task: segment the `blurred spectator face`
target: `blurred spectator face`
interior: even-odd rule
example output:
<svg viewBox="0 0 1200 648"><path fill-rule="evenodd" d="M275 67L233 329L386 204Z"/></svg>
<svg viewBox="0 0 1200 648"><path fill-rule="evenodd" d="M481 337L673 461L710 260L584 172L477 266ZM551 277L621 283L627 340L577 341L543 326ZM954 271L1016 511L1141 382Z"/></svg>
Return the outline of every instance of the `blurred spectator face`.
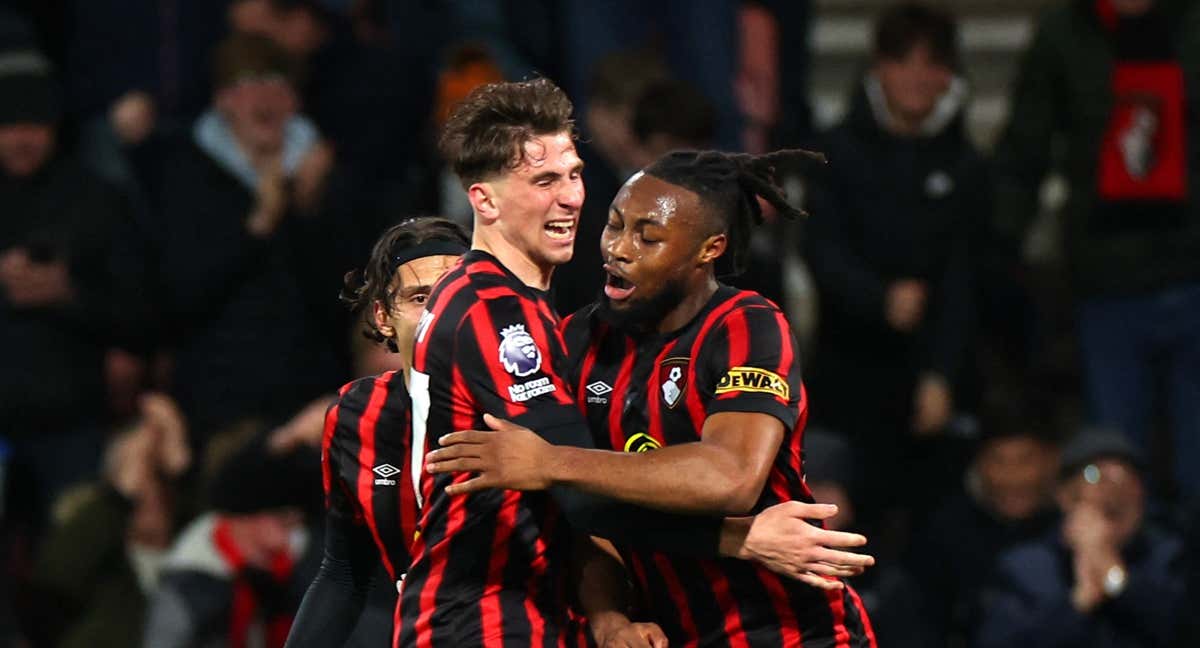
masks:
<svg viewBox="0 0 1200 648"><path fill-rule="evenodd" d="M233 30L241 33L271 36L275 25L275 16L269 0L238 0L229 7L229 23Z"/></svg>
<svg viewBox="0 0 1200 648"><path fill-rule="evenodd" d="M593 101L588 107L585 118L587 130L590 135L591 144L610 165L619 170L636 166L636 142L631 127L632 110L630 106Z"/></svg>
<svg viewBox="0 0 1200 648"><path fill-rule="evenodd" d="M297 509L283 509L236 516L236 523L239 528L238 539L238 547L243 551L247 564L262 569L269 569L275 557L290 550L293 534L302 528L303 516Z"/></svg>
<svg viewBox="0 0 1200 648"><path fill-rule="evenodd" d="M986 443L976 459L976 465L982 484L982 492L987 506L1002 518L1015 521L1031 517L1044 507L1049 501L1057 468L1056 454L1050 446L1034 438L1025 436L1014 436L994 439Z"/></svg>
<svg viewBox="0 0 1200 648"><path fill-rule="evenodd" d="M408 366L412 353L416 329L432 288L445 272L455 265L459 257L454 255L435 255L416 259L402 265L397 269L392 288L393 294L391 312L386 312L382 303L375 302L376 325L383 331L391 327L403 366Z"/></svg>
<svg viewBox="0 0 1200 648"><path fill-rule="evenodd" d="M19 178L29 177L42 168L52 154L56 140L54 127L48 124L22 123L0 125L0 165L6 174Z"/></svg>
<svg viewBox="0 0 1200 648"><path fill-rule="evenodd" d="M318 49L325 39L325 30L319 18L311 11L305 8L295 8L276 12L274 31L271 36L278 45L293 55L301 58L305 57Z"/></svg>
<svg viewBox="0 0 1200 648"><path fill-rule="evenodd" d="M217 98L217 107L228 122L240 144L254 153L270 153L279 151L283 144L285 126L298 110L298 99L290 83L281 75L263 75L243 79L218 91Z"/></svg>
<svg viewBox="0 0 1200 648"><path fill-rule="evenodd" d="M1130 16L1137 16L1146 13L1154 4L1154 0L1112 0L1112 6L1118 14Z"/></svg>
<svg viewBox="0 0 1200 648"><path fill-rule="evenodd" d="M489 181L495 193L492 201L498 212L499 233L507 243L522 251L537 265L557 266L571 260L579 215L585 192L581 174L583 166L569 132L537 136L525 144L523 158L518 166L497 180Z"/></svg>
<svg viewBox="0 0 1200 648"><path fill-rule="evenodd" d="M954 76L953 71L949 66L936 60L927 43L917 43L902 58L879 58L874 65L874 73L880 83L890 109L902 122L919 123L931 114L941 96L947 91Z"/></svg>
<svg viewBox="0 0 1200 648"><path fill-rule="evenodd" d="M1061 483L1058 493L1058 502L1065 516L1070 517L1073 512L1082 507L1092 507L1102 515L1109 525L1110 536L1115 546L1123 546L1136 532L1141 524L1144 511L1144 493L1142 481L1136 470L1127 463L1118 459L1102 458L1088 464L1071 475Z"/></svg>
<svg viewBox="0 0 1200 648"><path fill-rule="evenodd" d="M839 508L836 515L824 521L824 528L835 531L844 531L852 528L855 520L855 509L848 493L844 487L839 483L831 481L823 481L808 484L816 502L824 504L834 504Z"/></svg>

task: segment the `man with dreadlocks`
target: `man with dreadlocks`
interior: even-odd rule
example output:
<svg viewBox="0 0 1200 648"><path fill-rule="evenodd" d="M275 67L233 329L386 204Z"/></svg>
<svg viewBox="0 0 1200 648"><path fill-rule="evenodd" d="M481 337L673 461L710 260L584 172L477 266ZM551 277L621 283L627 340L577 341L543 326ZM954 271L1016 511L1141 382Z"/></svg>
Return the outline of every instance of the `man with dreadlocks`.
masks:
<svg viewBox="0 0 1200 648"><path fill-rule="evenodd" d="M309 648L349 645L387 645L393 635L393 617L397 596L396 583L407 570L416 523L417 507L409 467L409 435L410 399L407 391L415 329L433 285L468 249L467 235L456 223L440 218L415 218L388 228L376 243L364 271L348 273L341 300L364 317L365 335L397 354L401 369L363 378L345 385L327 412L321 446L322 471L327 510L325 552L318 575L308 589L288 637L286 648Z"/></svg>
<svg viewBox="0 0 1200 648"><path fill-rule="evenodd" d="M532 490L564 485L648 506L686 512L719 511L729 515L747 515L784 502L801 508L815 501L803 479L802 440L807 408L794 339L780 309L760 295L720 284L718 265L735 273L743 267L750 230L762 220L759 197L790 217L798 214L775 181L774 164L789 158L822 159L807 151L782 151L762 157L699 151L668 154L628 181L614 200L601 243L608 278L602 299L566 320L564 334L573 367L568 376L593 431L598 450L551 445L527 429L487 416L492 431L458 431L440 439L443 448L428 455L426 468L432 472L473 472L479 475L447 488L455 494L493 487ZM795 580L783 578L749 561L701 558L629 546L617 547L652 620L677 644L707 646L873 647L876 643L861 598L838 579L861 571L869 559L817 545L813 560ZM580 599L599 637L610 619L626 620L620 585L593 560L584 567ZM628 645L659 645L648 632Z"/></svg>

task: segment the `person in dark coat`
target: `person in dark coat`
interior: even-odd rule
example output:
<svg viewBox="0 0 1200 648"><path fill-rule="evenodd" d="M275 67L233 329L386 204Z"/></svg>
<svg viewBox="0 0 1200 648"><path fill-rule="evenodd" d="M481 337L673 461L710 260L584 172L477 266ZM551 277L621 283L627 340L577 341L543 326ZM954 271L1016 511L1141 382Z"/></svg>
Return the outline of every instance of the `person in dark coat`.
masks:
<svg viewBox="0 0 1200 648"><path fill-rule="evenodd" d="M810 377L814 420L851 435L856 445L871 451L863 457L876 484L894 484L904 452L913 452L914 439L944 432L954 413L955 388L968 357L972 299L968 246L972 223L988 206L985 168L964 133L965 82L958 75L956 28L952 18L938 10L907 4L890 8L878 22L872 67L855 91L848 116L823 141L829 165L813 178L805 251L819 292L820 318ZM873 503L881 493L865 494ZM908 490L906 500L919 498Z"/></svg>
<svg viewBox="0 0 1200 648"><path fill-rule="evenodd" d="M1039 539L1058 525L1058 515L1052 499L1058 465L1058 445L1033 417L996 412L984 417L976 453L966 473L963 487L950 495L921 528L908 560L925 600L923 613L935 635L928 646L963 646L969 641L982 613L979 597L999 556L1016 545Z"/></svg>
<svg viewBox="0 0 1200 648"><path fill-rule="evenodd" d="M332 154L311 122L298 114L291 60L265 37L235 36L218 47L215 81L218 88L212 109L199 119L165 171L161 197L162 219L159 256L175 362L173 391L201 443L219 426L251 418L275 425L345 379L347 323L334 297L356 236L353 220L335 220L323 207L323 191L333 166Z"/></svg>
<svg viewBox="0 0 1200 648"><path fill-rule="evenodd" d="M1145 521L1144 457L1121 433L1099 430L1082 432L1064 448L1057 498L1064 522L1040 540L1015 547L999 559L993 584L986 589L982 600L983 617L974 645L978 648L1021 646L1027 648L1146 648L1169 645L1184 612L1183 545L1179 538Z"/></svg>
<svg viewBox="0 0 1200 648"><path fill-rule="evenodd" d="M135 234L127 200L60 147L60 94L47 59L34 48L0 50L0 221L0 381L0 435L12 446L11 470L30 479L21 489L35 495L17 500L38 520L57 493L94 473L108 420L104 367L105 350L115 344L133 344L145 322L139 285Z"/></svg>

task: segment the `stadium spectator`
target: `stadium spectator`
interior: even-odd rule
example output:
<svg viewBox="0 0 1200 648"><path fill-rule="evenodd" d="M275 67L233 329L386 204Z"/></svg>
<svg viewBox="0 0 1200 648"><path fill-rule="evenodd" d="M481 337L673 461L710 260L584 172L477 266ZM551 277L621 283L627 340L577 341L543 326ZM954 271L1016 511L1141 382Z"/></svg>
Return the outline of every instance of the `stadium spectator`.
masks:
<svg viewBox="0 0 1200 648"><path fill-rule="evenodd" d="M282 647L299 602L315 568L307 558L308 534L303 525L305 516L319 510L321 487L316 458L310 451L278 455L268 451L264 435L253 435L211 471L208 486L211 510L184 527L165 559L158 588L150 600L141 644L147 648L187 648L212 645Z"/></svg>
<svg viewBox="0 0 1200 648"><path fill-rule="evenodd" d="M347 171L338 178L354 185L340 188L335 198L346 203L340 207L358 219L369 221L370 236L390 224L390 214L412 211L419 190L413 186L414 165L424 164L434 89L434 61L430 52L414 52L411 48L360 41L338 3L325 0L234 0L230 18L235 31L267 36L303 66L305 73L297 85L301 107L336 151L341 167Z"/></svg>
<svg viewBox="0 0 1200 648"><path fill-rule="evenodd" d="M967 90L960 71L956 24L950 15L920 4L900 4L887 9L876 25L872 66L855 89L849 114L826 138L822 148L831 163L813 182L806 254L819 291L820 317L811 374L814 420L851 435L876 483L888 490L864 493L869 507L894 503L899 468L930 454L919 441L944 432L955 410L955 388L968 357L972 304L968 243L972 223L988 206L986 176L981 160L965 136L963 108ZM907 503L924 500L935 485L923 483L906 470L905 477L915 490L904 490ZM917 470L917 478L936 474Z"/></svg>
<svg viewBox="0 0 1200 648"><path fill-rule="evenodd" d="M1144 460L1140 452L1118 433L1107 431L1084 431L1065 445L1056 496L1064 522L1040 540L1013 548L998 560L995 584L986 589L982 602L983 616L975 645L979 648L1019 646L1038 648L1085 646L1093 648L1136 648L1167 645L1183 613L1183 576L1177 566L1182 556L1181 540L1150 525L1145 520Z"/></svg>
<svg viewBox="0 0 1200 648"><path fill-rule="evenodd" d="M1103 0L1055 4L1046 10L1020 66L1012 96L1009 123L997 146L996 226L1013 258L1037 211L1040 185L1051 167L1062 171L1070 191L1062 216L1065 259L1077 311L1085 391L1093 423L1119 428L1146 452L1157 404L1164 403L1174 443L1174 479L1185 495L1200 495L1200 474L1194 468L1200 460L1200 203L1194 197L1200 186L1200 112L1195 75L1184 73L1200 63L1200 4L1162 0Z"/></svg>
<svg viewBox="0 0 1200 648"><path fill-rule="evenodd" d="M236 35L219 46L215 69L216 94L211 109L196 122L190 141L181 144L166 172L162 194L162 289L170 317L168 327L175 354L173 389L201 444L216 427L252 417L276 425L344 379L346 325L335 299L342 271L350 267L356 233L353 221L331 218L323 203L323 189L334 168L333 155L310 120L297 113L293 62L266 38Z"/></svg>
<svg viewBox="0 0 1200 648"><path fill-rule="evenodd" d="M1040 539L1059 522L1053 502L1053 490L1058 467L1058 448L1048 434L1039 428L1036 419L1018 415L996 414L986 416L974 459L966 472L964 488L950 496L923 527L913 545L911 563L925 601L925 613L937 638L929 646L961 646L968 642L980 619L979 597L998 557L1013 546Z"/></svg>
<svg viewBox="0 0 1200 648"><path fill-rule="evenodd" d="M178 480L192 463L185 423L170 398L157 394L143 396L141 418L130 428L115 437L106 450L102 479L79 487L64 495L57 507L56 523L40 549L34 572L33 598L23 601L36 620L35 645L69 647L139 645L147 600L156 590L162 562L186 510Z"/></svg>
<svg viewBox="0 0 1200 648"><path fill-rule="evenodd" d="M29 509L36 522L58 492L93 474L103 447L107 418L103 363L105 349L113 343L131 343L145 320L141 314L136 256L128 249L134 240L127 200L59 146L60 94L47 59L37 50L24 48L0 50L0 238L0 378L0 417L4 422L2 435L11 446L9 470L31 478L20 489L33 495L13 500Z"/></svg>

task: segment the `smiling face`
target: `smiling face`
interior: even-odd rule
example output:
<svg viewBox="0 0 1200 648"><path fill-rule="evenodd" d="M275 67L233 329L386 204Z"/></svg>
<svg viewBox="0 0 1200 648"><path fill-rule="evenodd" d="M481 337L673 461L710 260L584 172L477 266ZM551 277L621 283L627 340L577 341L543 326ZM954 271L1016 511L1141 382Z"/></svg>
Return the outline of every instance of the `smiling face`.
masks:
<svg viewBox="0 0 1200 648"><path fill-rule="evenodd" d="M626 182L611 205L608 220L601 238L601 249L607 275L602 308L619 321L653 324L681 302L693 282L706 276L706 266L724 251L725 235L714 233L714 225L706 216L699 196L693 192L651 175L639 173Z"/></svg>
<svg viewBox="0 0 1200 648"><path fill-rule="evenodd" d="M522 158L517 166L497 178L476 183L467 189L481 221L477 223L477 234L482 234L492 252L506 247L518 253L529 263L543 270L565 263L571 259L580 211L585 193L582 177L582 164L570 133L564 132L537 136L524 144Z"/></svg>

